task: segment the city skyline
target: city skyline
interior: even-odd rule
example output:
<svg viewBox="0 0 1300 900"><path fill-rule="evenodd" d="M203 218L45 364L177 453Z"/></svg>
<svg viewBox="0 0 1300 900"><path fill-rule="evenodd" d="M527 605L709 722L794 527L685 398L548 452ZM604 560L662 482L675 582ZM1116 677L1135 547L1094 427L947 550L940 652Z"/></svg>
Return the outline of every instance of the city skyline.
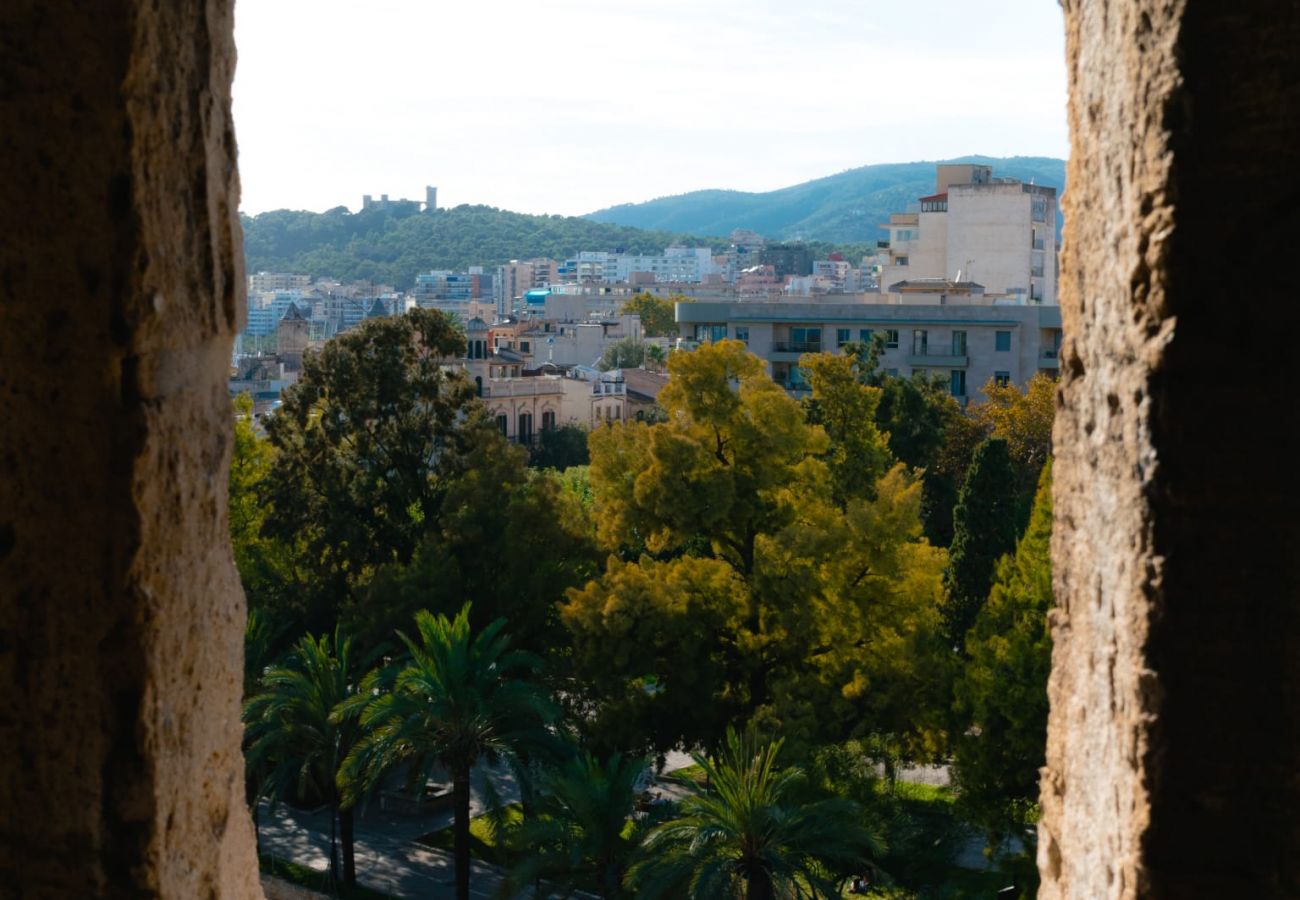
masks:
<svg viewBox="0 0 1300 900"><path fill-rule="evenodd" d="M349 4L285 2L239 5L235 32L241 56L233 92L245 210L359 208L362 193L422 199L425 185L438 185L440 206L478 203L533 213L580 215L603 207L709 188L764 192L868 164L954 157L968 154L1066 156L1065 75L1060 9L1048 4L1017 2L978 12L945 0L912 4L905 17L896 5L817 1L796 10L765 0L747 5L742 17L716 3L628 2L611 9L588 0L565 0L542 9L507 0L432 8L400 0L370 5L361 19Z"/></svg>

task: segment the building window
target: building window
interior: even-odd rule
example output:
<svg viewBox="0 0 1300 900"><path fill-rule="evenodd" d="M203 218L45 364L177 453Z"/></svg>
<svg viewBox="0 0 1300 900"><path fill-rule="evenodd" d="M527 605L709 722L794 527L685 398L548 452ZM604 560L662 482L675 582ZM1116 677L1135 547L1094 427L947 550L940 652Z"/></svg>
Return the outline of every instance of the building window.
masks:
<svg viewBox="0 0 1300 900"><path fill-rule="evenodd" d="M914 329L912 337L912 355L923 356L928 354L928 331L924 329Z"/></svg>
<svg viewBox="0 0 1300 900"><path fill-rule="evenodd" d="M508 417L503 414L496 416L497 425L500 431L503 436L508 436Z"/></svg>
<svg viewBox="0 0 1300 900"><path fill-rule="evenodd" d="M475 376L476 392L476 396L481 397L483 396L483 391L482 376Z"/></svg>
<svg viewBox="0 0 1300 900"><path fill-rule="evenodd" d="M794 352L821 352L821 328L813 328L795 327L791 329L790 350Z"/></svg>
<svg viewBox="0 0 1300 900"><path fill-rule="evenodd" d="M727 335L727 329L725 325L715 324L702 324L695 327L695 340L703 342L715 342L725 339Z"/></svg>
<svg viewBox="0 0 1300 900"><path fill-rule="evenodd" d="M749 330L747 326L737 326L735 329L735 338L747 344L749 340Z"/></svg>
<svg viewBox="0 0 1300 900"><path fill-rule="evenodd" d="M993 376L995 384L1001 387L1005 387L1009 385L1010 381L1010 373L1006 371L996 371Z"/></svg>
<svg viewBox="0 0 1300 900"><path fill-rule="evenodd" d="M842 347L851 341L851 329L845 328L841 328L836 330L836 338L837 348Z"/></svg>
<svg viewBox="0 0 1300 900"><path fill-rule="evenodd" d="M896 349L899 345L899 331L896 329L886 329L886 348L891 349Z"/></svg>
<svg viewBox="0 0 1300 900"><path fill-rule="evenodd" d="M518 425L517 440L521 443L531 443L532 439L532 416L528 413L520 413L518 419Z"/></svg>
<svg viewBox="0 0 1300 900"><path fill-rule="evenodd" d="M541 425L543 432L555 429L556 425L556 415L554 411L544 411L542 415Z"/></svg>
<svg viewBox="0 0 1300 900"><path fill-rule="evenodd" d="M961 398L966 396L966 371L962 369L954 369L951 373L951 392L954 397Z"/></svg>
<svg viewBox="0 0 1300 900"><path fill-rule="evenodd" d="M895 260L895 265L900 267L904 267L909 266L909 256L897 256Z"/></svg>
<svg viewBox="0 0 1300 900"><path fill-rule="evenodd" d="M886 376L896 378L899 376L899 369L895 368L888 368L886 371Z"/></svg>
<svg viewBox="0 0 1300 900"><path fill-rule="evenodd" d="M995 350L999 352L1009 352L1011 349L1011 331L995 331Z"/></svg>
<svg viewBox="0 0 1300 900"><path fill-rule="evenodd" d="M865 344L870 344L872 337L872 330L864 328L865 329L859 329L858 336L859 341Z"/></svg>
<svg viewBox="0 0 1300 900"><path fill-rule="evenodd" d="M966 339L967 335L965 331L952 331L952 356L965 356L967 351Z"/></svg>
<svg viewBox="0 0 1300 900"><path fill-rule="evenodd" d="M519 349L523 353L530 353L530 342L526 341L521 341Z"/></svg>

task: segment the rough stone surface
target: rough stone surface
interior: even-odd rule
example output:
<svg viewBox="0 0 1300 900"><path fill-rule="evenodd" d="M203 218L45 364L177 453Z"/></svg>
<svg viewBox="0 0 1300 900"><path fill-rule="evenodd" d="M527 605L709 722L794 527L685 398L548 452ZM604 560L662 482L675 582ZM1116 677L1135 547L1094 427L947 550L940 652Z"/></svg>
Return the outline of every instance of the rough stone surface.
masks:
<svg viewBox="0 0 1300 900"><path fill-rule="evenodd" d="M26 897L259 897L251 827L242 796L239 707L243 601L228 547L225 499L231 413L223 385L241 294L242 270L230 88L234 62L231 0L111 0L89 5L30 0L7 0L0 7L0 220L5 223L0 249L0 685L0 895Z"/></svg>
<svg viewBox="0 0 1300 900"><path fill-rule="evenodd" d="M1047 763L1043 777L1039 857L1043 898L1300 897L1300 573L1295 366L1289 346L1300 320L1287 265L1300 225L1296 180L1300 134L1300 8L1293 3L1197 4L1132 0L1067 0L1066 13L1072 152L1068 176L1061 298L1066 336L1056 434L1054 568L1057 602Z"/></svg>

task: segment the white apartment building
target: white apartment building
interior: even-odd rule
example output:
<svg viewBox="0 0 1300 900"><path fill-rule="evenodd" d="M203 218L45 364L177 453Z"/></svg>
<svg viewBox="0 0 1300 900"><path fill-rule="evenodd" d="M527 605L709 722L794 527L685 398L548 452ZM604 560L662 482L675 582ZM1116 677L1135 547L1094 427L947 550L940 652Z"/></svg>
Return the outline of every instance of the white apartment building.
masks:
<svg viewBox="0 0 1300 900"><path fill-rule="evenodd" d="M279 291L307 291L311 286L311 276L304 274L298 274L271 272L259 272L247 276L248 284L248 291L250 295Z"/></svg>
<svg viewBox="0 0 1300 900"><path fill-rule="evenodd" d="M880 293L890 293L897 282L936 279L980 283L989 295L1004 295L1035 304L1056 304L1056 189L992 176L991 166L968 164L938 165L935 194L920 198L918 211L893 214L886 225L890 235L887 247L880 248Z"/></svg>
<svg viewBox="0 0 1300 900"><path fill-rule="evenodd" d="M970 286L952 285L944 301L927 303L823 302L694 302L675 305L681 344L686 347L724 339L738 339L766 362L772 378L794 394L810 390L798 363L804 353L837 352L849 341L869 341L877 331L886 334L886 350L880 365L890 374L906 377L919 372L943 374L954 397L963 402L977 395L988 380L1022 385L1038 371L1058 371L1062 320L1058 306L988 302Z"/></svg>

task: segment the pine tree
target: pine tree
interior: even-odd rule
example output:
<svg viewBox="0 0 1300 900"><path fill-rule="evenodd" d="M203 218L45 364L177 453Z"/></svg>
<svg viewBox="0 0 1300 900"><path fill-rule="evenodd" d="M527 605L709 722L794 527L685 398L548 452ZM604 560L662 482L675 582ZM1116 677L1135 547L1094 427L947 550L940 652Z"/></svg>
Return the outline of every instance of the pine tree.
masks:
<svg viewBox="0 0 1300 900"><path fill-rule="evenodd" d="M979 614L967 640L969 659L955 685L955 707L964 727L955 747L954 772L965 814L985 828L993 839L1023 831L1032 818L1039 787L1039 770L1044 763L1048 709L1047 682L1051 664L1051 636L1047 618L1053 602L1050 550L1052 519L1050 458L1043 469L1028 528L1013 556L1003 557L985 608Z"/></svg>
<svg viewBox="0 0 1300 900"><path fill-rule="evenodd" d="M1014 551L1017 534L1017 487L1016 476L1005 439L989 438L977 447L953 513L954 533L948 568L945 574L946 599L944 618L948 637L954 647L963 648L966 634L974 622L988 595L1000 557Z"/></svg>

